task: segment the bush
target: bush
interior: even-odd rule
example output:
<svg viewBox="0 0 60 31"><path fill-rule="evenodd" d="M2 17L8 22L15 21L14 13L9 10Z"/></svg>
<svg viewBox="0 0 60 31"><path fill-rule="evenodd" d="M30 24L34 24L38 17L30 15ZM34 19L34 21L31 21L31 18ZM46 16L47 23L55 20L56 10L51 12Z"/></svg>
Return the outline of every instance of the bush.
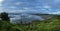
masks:
<svg viewBox="0 0 60 31"><path fill-rule="evenodd" d="M10 20L8 16L8 13L4 12L3 11L0 15L1 20L9 21Z"/></svg>

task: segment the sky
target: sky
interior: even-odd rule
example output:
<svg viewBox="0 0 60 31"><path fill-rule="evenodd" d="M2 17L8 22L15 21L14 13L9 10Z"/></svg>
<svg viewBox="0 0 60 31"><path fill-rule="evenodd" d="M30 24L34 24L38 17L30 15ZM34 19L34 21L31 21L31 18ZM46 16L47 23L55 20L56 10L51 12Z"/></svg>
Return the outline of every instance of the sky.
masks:
<svg viewBox="0 0 60 31"><path fill-rule="evenodd" d="M50 14L60 14L60 0L0 0L0 12L4 12L3 11L10 13L37 13Z"/></svg>

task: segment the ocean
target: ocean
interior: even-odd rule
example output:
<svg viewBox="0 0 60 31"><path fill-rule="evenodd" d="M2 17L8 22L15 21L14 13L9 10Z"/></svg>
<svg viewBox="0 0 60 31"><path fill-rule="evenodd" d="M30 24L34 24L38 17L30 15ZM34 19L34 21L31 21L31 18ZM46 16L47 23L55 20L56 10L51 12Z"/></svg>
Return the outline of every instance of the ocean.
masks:
<svg viewBox="0 0 60 31"><path fill-rule="evenodd" d="M36 20L42 21L48 19L52 17L52 15L36 15L32 14L20 13L9 13L10 21L12 23L20 23L21 21L24 22L28 22L26 23L31 22L33 21Z"/></svg>

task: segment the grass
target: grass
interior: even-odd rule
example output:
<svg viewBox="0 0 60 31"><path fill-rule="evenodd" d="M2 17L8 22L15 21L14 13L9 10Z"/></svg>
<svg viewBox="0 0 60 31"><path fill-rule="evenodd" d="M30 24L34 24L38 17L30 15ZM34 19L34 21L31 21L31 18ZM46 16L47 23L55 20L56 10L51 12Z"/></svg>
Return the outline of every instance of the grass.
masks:
<svg viewBox="0 0 60 31"><path fill-rule="evenodd" d="M15 24L11 24L8 22L4 21L0 21L0 31L60 31L60 16L56 16L52 18L47 20L41 21L34 21L29 25L21 25Z"/></svg>

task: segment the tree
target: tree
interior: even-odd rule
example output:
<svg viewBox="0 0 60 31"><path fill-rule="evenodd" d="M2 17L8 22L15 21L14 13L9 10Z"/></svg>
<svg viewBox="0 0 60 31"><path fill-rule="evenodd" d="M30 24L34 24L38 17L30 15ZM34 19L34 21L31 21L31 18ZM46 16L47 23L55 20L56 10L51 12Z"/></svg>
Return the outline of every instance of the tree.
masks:
<svg viewBox="0 0 60 31"><path fill-rule="evenodd" d="M8 13L4 12L3 11L0 15L1 20L8 21L10 20L8 16Z"/></svg>

